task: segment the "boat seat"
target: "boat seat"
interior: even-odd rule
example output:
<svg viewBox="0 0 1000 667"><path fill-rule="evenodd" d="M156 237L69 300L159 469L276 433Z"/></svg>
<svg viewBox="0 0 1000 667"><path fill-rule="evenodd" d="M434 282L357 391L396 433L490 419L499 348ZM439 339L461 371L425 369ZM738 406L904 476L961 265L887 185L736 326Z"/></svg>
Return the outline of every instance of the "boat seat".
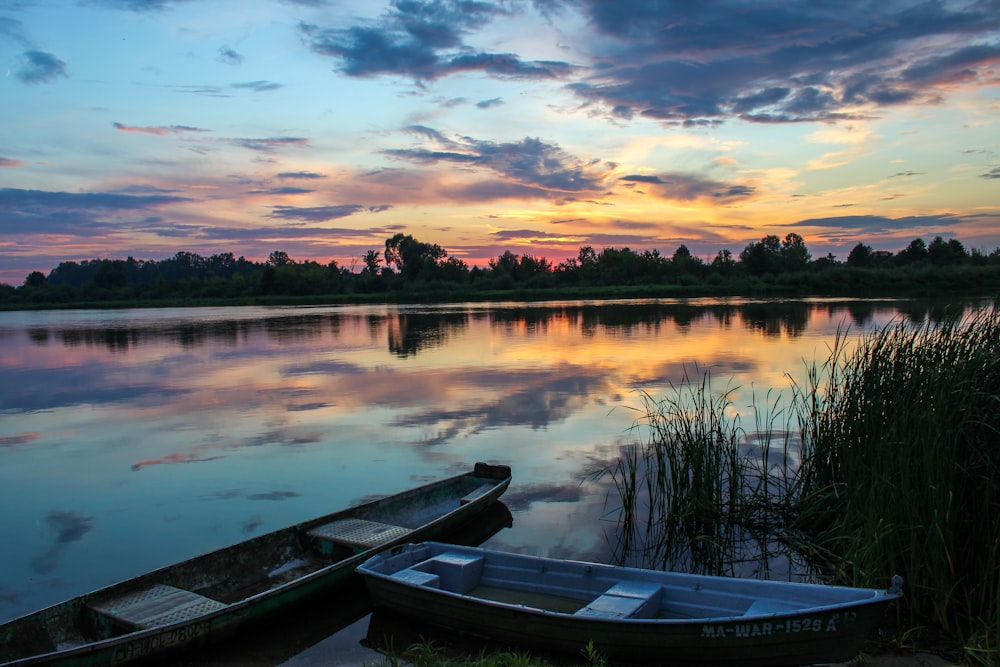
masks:
<svg viewBox="0 0 1000 667"><path fill-rule="evenodd" d="M486 494L495 488L495 485L489 484L483 484L467 494L460 499L460 504L464 505L474 501Z"/></svg>
<svg viewBox="0 0 1000 667"><path fill-rule="evenodd" d="M90 602L88 606L93 611L103 615L118 623L138 629L143 629L167 625L196 618L224 608L225 604L198 594L171 586L158 584L146 589L133 592L113 598Z"/></svg>
<svg viewBox="0 0 1000 667"><path fill-rule="evenodd" d="M438 575L417 570L411 568L407 568L391 574L392 578L408 584L419 586L424 586L437 589L441 588L440 583L440 578Z"/></svg>
<svg viewBox="0 0 1000 667"><path fill-rule="evenodd" d="M413 531L410 528L361 519L342 519L325 524L309 530L307 534L312 537L331 541L349 547L375 548L404 537Z"/></svg>
<svg viewBox="0 0 1000 667"><path fill-rule="evenodd" d="M660 605L661 585L643 582L619 582L576 612L575 615L583 617L610 618L652 618L656 616Z"/></svg>
<svg viewBox="0 0 1000 667"><path fill-rule="evenodd" d="M431 567L431 572L440 578L440 589L464 594L473 589L481 579L484 567L484 558L480 555L455 552L445 552L434 557L428 561Z"/></svg>

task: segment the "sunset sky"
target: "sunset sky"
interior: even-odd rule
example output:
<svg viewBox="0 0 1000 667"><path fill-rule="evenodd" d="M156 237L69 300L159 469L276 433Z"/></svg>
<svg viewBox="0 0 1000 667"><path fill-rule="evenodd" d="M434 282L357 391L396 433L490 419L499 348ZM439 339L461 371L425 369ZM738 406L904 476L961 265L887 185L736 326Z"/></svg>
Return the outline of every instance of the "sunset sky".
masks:
<svg viewBox="0 0 1000 667"><path fill-rule="evenodd" d="M586 245L672 253L681 243L706 260L725 247L735 253L767 234L803 236L814 257L832 253L843 261L857 241L896 252L914 238L958 238L969 249L993 250L1000 246L1000 9L996 0L962 2L724 1L612 0L346 0L0 0L0 281L19 286L32 269L47 273L61 261L106 258L164 259L182 250L206 255L229 252L258 261L281 249L294 258L361 268L361 256L401 230L476 266L508 250L562 261Z"/></svg>

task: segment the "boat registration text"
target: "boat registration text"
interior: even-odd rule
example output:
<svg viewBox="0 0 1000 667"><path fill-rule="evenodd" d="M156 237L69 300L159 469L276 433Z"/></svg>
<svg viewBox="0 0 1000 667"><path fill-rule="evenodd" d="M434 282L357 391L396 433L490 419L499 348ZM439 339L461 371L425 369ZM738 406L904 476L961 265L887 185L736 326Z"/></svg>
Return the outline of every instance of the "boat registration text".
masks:
<svg viewBox="0 0 1000 667"><path fill-rule="evenodd" d="M792 618L773 621L758 621L742 623L708 624L703 625L701 634L702 638L748 638L768 636L779 634L838 632L855 620L858 615L854 612L846 612L818 617L810 617Z"/></svg>

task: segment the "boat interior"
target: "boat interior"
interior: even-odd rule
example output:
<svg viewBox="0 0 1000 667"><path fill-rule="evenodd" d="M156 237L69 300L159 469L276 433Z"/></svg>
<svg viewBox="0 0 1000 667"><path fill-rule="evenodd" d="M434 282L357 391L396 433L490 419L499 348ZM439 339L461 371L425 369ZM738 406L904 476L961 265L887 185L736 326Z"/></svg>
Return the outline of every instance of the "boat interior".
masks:
<svg viewBox="0 0 1000 667"><path fill-rule="evenodd" d="M487 557L481 552L442 551L391 573L390 578L412 585L429 587L464 595L534 609L600 619L702 619L791 612L844 600L818 599L789 588L783 597L757 595L752 588L743 592L738 588L713 588L683 575L674 580L655 577L641 578L623 578L615 574L621 570L598 564L568 563L524 558L514 554L491 554ZM843 597L859 594L830 587L834 596Z"/></svg>

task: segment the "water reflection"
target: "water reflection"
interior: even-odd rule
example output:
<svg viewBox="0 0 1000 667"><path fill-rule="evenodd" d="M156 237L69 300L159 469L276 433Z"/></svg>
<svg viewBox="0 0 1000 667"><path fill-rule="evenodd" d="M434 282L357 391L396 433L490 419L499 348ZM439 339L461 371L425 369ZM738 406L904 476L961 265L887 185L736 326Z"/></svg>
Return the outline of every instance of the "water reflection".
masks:
<svg viewBox="0 0 1000 667"><path fill-rule="evenodd" d="M0 544L0 620L76 594L376 495L391 493L485 459L513 466L514 482L506 497L517 519L514 527L491 538L492 546L542 555L608 561L613 555L602 524L608 485L589 476L616 459L631 440L642 391L654 395L707 369L733 389L734 411L747 411L755 393L785 387L806 360L823 359L839 329L874 326L897 319L940 316L932 305L885 302L806 301L793 303L707 299L691 301L288 308L250 308L0 313L0 509L6 530Z"/></svg>
<svg viewBox="0 0 1000 667"><path fill-rule="evenodd" d="M46 550L32 557L30 565L33 572L43 575L48 574L57 569L61 552L65 549L67 544L79 541L93 529L93 517L83 516L73 511L61 510L52 510L42 519L42 524L46 532L50 534L53 544Z"/></svg>
<svg viewBox="0 0 1000 667"><path fill-rule="evenodd" d="M495 330L529 337L546 335L555 324L563 321L589 339L603 332L655 334L668 326L683 334L698 322L710 321L726 329L736 323L766 336L799 336L807 331L811 317L819 313L863 327L871 323L879 311L892 308L914 323L938 322L954 315L954 309L947 304L922 301L793 301L773 300L723 301L706 299L695 301L576 303L528 306L466 304L453 310L432 308L377 315L347 310L289 316L270 316L257 319L203 319L187 322L157 320L133 323L117 322L112 326L32 326L23 330L32 344L43 347L56 343L68 347L102 347L113 352L124 352L144 346L172 343L186 349L218 343L235 348L261 333L271 342L281 344L302 344L326 336L337 337L343 327L367 323L371 337L384 339L388 350L403 359L444 345L474 324L485 321Z"/></svg>
<svg viewBox="0 0 1000 667"><path fill-rule="evenodd" d="M450 338L468 328L470 316L466 313L418 313L414 314L400 314L393 318L388 318L388 349L400 358L414 356L421 350L445 345Z"/></svg>

